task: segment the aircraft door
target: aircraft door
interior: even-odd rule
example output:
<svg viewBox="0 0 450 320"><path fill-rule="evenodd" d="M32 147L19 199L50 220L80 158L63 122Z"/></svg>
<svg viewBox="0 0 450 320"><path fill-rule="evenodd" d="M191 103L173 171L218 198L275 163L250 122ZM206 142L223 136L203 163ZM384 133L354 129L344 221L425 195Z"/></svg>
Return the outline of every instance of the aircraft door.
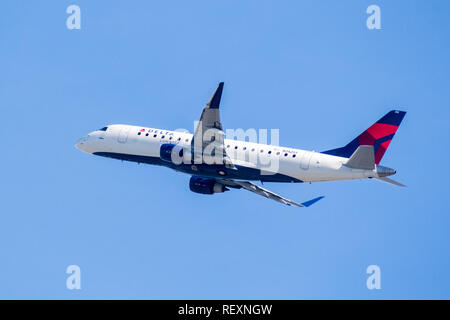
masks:
<svg viewBox="0 0 450 320"><path fill-rule="evenodd" d="M300 158L300 168L304 170L308 170L310 165L311 158L313 153L311 152L303 152Z"/></svg>
<svg viewBox="0 0 450 320"><path fill-rule="evenodd" d="M130 132L130 127L126 126L128 127L122 127L119 133L118 140L119 143L126 143L128 138L129 130Z"/></svg>

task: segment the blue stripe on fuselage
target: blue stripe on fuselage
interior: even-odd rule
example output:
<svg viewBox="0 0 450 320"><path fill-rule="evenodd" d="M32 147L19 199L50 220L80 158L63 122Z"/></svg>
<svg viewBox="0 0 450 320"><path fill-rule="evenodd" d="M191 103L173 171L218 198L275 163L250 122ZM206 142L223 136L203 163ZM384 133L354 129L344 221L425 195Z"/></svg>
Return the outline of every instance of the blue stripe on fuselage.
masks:
<svg viewBox="0 0 450 320"><path fill-rule="evenodd" d="M225 179L257 180L265 182L302 182L301 180L285 175L278 173L271 175L262 175L261 170L242 166L236 166L237 170L227 168L223 165L218 165L194 164L196 165L186 164L176 165L170 162L164 161L157 157L144 156L120 153L102 152L95 152L94 155L121 160L154 165L159 165L171 168L177 171L184 172L188 174L202 176ZM219 171L227 173L224 176L218 173ZM195 165L196 170L192 169Z"/></svg>

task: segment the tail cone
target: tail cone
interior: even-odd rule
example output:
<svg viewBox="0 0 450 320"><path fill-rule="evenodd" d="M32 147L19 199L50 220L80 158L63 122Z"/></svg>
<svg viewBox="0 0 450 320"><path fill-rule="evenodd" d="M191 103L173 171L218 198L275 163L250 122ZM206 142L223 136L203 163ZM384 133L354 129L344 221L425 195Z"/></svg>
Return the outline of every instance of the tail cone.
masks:
<svg viewBox="0 0 450 320"><path fill-rule="evenodd" d="M377 166L377 173L379 177L385 177L390 176L396 174L396 170L393 169L388 167L382 166L378 165L380 166Z"/></svg>

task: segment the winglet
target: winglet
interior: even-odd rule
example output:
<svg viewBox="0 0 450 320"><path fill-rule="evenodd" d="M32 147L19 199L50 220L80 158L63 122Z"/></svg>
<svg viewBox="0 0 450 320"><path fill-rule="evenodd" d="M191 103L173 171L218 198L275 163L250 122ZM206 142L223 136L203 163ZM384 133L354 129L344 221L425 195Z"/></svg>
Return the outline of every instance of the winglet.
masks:
<svg viewBox="0 0 450 320"><path fill-rule="evenodd" d="M220 82L216 90L207 104L208 107L214 109L218 109L220 104L222 92L223 90L224 82Z"/></svg>
<svg viewBox="0 0 450 320"><path fill-rule="evenodd" d="M320 197L315 198L311 200L301 203L304 207L308 207L312 205L317 202L323 198L324 198L324 196L320 196Z"/></svg>

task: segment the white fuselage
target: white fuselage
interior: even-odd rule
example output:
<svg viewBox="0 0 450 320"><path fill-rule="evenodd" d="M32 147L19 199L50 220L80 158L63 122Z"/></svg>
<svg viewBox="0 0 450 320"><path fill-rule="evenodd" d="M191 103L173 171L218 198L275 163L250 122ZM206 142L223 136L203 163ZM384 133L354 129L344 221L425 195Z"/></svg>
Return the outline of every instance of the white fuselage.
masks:
<svg viewBox="0 0 450 320"><path fill-rule="evenodd" d="M257 180L287 182L308 182L342 180L359 179L377 177L377 169L369 170L354 169L344 166L348 159L321 153L292 148L225 139L224 145L227 154L238 170L229 174L234 174L234 179ZM94 131L78 141L76 147L81 150L90 153L120 159L153 164L166 165L160 158L161 146L165 144L174 144L187 149L191 147L192 134L181 132L126 125L109 125L106 131ZM179 170L191 174L200 174L194 165L189 165L187 169ZM263 178L275 175L282 177L273 180ZM172 164L166 164L177 171L178 167Z"/></svg>

